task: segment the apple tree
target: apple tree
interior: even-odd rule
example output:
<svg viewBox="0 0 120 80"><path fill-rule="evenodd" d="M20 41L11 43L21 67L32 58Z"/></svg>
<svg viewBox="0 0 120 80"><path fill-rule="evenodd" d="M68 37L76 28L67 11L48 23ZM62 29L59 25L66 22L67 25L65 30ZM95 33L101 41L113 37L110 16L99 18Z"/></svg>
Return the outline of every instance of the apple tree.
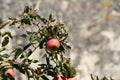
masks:
<svg viewBox="0 0 120 80"><path fill-rule="evenodd" d="M28 39L28 44L25 44L27 45L21 47L17 47L9 52L10 53L0 54L0 79L5 80L14 80L16 75L15 70L17 70L28 77L28 80L31 79L38 80L42 78L44 80L48 80L50 79L46 76L52 76L53 78L53 80L61 80L58 78L64 78L64 80L72 80L72 78L76 80L78 79L74 78L76 74L76 72L75 68L71 66L70 59L69 57L64 56L66 53L71 47L68 45L67 40L68 34L66 30L65 29L64 24L57 21L55 17L51 14L49 15L48 19L43 17L44 16L39 15L35 9L30 7L26 6L22 14L19 18L9 18L8 20L4 21L0 24L0 30L4 29L4 27L8 26L17 27L19 31L20 27L21 28L25 29L26 27L37 28L37 30L35 31L30 31L28 30L19 37L22 37ZM39 63L39 61L39 60L29 58L34 52L38 48L43 50L45 51L44 56L42 56L46 61L46 63L40 64L38 64L37 68L35 69L29 66L33 63L35 64ZM9 40L14 38L14 36L12 36L11 32L6 32L4 33L0 33L1 43L0 49L0 53L2 53L8 50L7 47L8 42L9 44Z"/></svg>
<svg viewBox="0 0 120 80"><path fill-rule="evenodd" d="M11 17L7 20L2 22L0 25L0 31L2 31L6 26L9 27L17 27L19 31L20 28L24 29L28 27L34 28L38 28L34 31L30 31L28 30L20 36L18 36L28 40L28 44L27 44L24 46L20 47L16 47L16 48L9 51L9 53L5 53L7 50L8 52L7 46L11 38L11 40L15 37L13 36L12 36L11 32L6 32L4 33L0 32L0 80L15 80L16 73L15 70L17 70L22 74L26 75L28 79L29 80L31 79L36 80L42 79L43 80L49 80L48 76L50 76L54 79L51 80L81 80L76 78L75 79L76 73L76 72L75 68L71 66L70 58L64 55L72 48L68 45L68 39L67 41L68 35L68 34L63 23L57 21L57 20L51 13L48 18L45 18L39 14L35 8L31 8L27 6L26 6L23 12L19 18L11 18ZM42 53L45 55L41 56L45 59L45 63L39 63L40 61L33 58L33 59L28 58L34 53L36 49L44 50L45 53ZM103 79L99 79L97 76L91 75L91 79L94 80L114 80L111 78L109 79L105 77ZM38 64L36 69L35 67L35 69L30 66L32 63L37 64Z"/></svg>

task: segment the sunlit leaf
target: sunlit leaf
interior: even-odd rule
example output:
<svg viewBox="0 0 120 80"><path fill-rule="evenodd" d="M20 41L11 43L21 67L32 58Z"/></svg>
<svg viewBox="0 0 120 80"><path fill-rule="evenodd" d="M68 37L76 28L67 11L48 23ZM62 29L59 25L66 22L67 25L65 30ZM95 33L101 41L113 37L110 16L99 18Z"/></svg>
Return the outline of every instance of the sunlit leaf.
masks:
<svg viewBox="0 0 120 80"><path fill-rule="evenodd" d="M28 53L23 52L22 54L25 59L29 58L28 57Z"/></svg>

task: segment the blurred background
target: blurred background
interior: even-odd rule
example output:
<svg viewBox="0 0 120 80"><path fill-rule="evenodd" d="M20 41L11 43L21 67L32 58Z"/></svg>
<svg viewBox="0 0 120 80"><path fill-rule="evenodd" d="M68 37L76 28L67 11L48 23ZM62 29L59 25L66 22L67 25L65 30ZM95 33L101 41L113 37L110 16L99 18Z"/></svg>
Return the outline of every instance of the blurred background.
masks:
<svg viewBox="0 0 120 80"><path fill-rule="evenodd" d="M72 48L69 53L70 58L71 56L72 65L76 68L77 72L77 76L78 80L91 80L90 75L91 73L97 75L101 77L105 76L109 77L110 76L117 80L120 80L120 0L40 0L40 12L39 10L40 15L44 16L47 18L48 17L50 13L52 13L56 16L58 20L64 22L66 27L65 27L69 34L69 38L68 39L70 44ZM1 20L5 20L9 18L10 17L17 17L21 14L24 9L25 5L31 6L36 4L38 0L0 0L0 18ZM15 38L11 43L9 47L12 48L23 45L26 40L21 40L18 36L25 30L18 31L17 29L8 27L4 29L10 31L11 31ZM16 80L25 80L25 79L23 75L18 73L18 77L16 77ZM32 55L35 57L35 56L39 58L40 60L40 57L36 55Z"/></svg>

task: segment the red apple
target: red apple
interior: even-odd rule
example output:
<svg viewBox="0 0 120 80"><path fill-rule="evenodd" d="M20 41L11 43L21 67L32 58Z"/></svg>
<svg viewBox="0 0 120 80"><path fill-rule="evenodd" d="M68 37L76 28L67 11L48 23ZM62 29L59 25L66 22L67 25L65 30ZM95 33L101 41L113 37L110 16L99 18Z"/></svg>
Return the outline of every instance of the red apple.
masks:
<svg viewBox="0 0 120 80"><path fill-rule="evenodd" d="M67 80L78 80L74 77L72 78L67 78Z"/></svg>
<svg viewBox="0 0 120 80"><path fill-rule="evenodd" d="M14 77L16 75L14 70L11 68L10 68L6 70L6 73L9 74Z"/></svg>
<svg viewBox="0 0 120 80"><path fill-rule="evenodd" d="M61 74L57 75L56 78L55 76L53 80L66 80L66 78Z"/></svg>
<svg viewBox="0 0 120 80"><path fill-rule="evenodd" d="M60 43L58 39L57 38L53 38L47 41L47 46L48 50L53 51L57 51L55 50L59 49L60 45Z"/></svg>

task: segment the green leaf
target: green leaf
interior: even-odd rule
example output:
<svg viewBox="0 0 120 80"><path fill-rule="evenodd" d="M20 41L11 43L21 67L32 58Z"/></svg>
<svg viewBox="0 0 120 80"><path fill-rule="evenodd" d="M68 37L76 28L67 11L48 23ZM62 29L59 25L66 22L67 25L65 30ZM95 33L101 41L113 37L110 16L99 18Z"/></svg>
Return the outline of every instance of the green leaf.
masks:
<svg viewBox="0 0 120 80"><path fill-rule="evenodd" d="M0 61L1 61L5 60L1 57L3 56L0 56Z"/></svg>
<svg viewBox="0 0 120 80"><path fill-rule="evenodd" d="M7 54L3 54L2 57L7 58L9 58L11 56Z"/></svg>
<svg viewBox="0 0 120 80"><path fill-rule="evenodd" d="M43 79L44 80L50 80L44 75L40 77Z"/></svg>
<svg viewBox="0 0 120 80"><path fill-rule="evenodd" d="M2 34L2 38L3 37L6 35L8 35L12 40L13 38L10 32L4 32L6 33Z"/></svg>
<svg viewBox="0 0 120 80"><path fill-rule="evenodd" d="M60 73L62 72L62 63L59 61L57 61L56 63L56 67L59 74Z"/></svg>
<svg viewBox="0 0 120 80"><path fill-rule="evenodd" d="M34 60L31 62L35 63L40 62L38 60Z"/></svg>
<svg viewBox="0 0 120 80"><path fill-rule="evenodd" d="M49 75L54 77L55 76L55 72L48 70L47 73L47 75Z"/></svg>
<svg viewBox="0 0 120 80"><path fill-rule="evenodd" d="M95 75L92 74L90 75L92 80L115 80L110 77L110 78L105 77L105 76L101 79L99 79L99 77Z"/></svg>
<svg viewBox="0 0 120 80"><path fill-rule="evenodd" d="M30 47L32 45L30 43L28 44L23 47L23 51L24 51Z"/></svg>
<svg viewBox="0 0 120 80"><path fill-rule="evenodd" d="M72 47L66 44L66 46L68 49L72 49L70 48Z"/></svg>
<svg viewBox="0 0 120 80"><path fill-rule="evenodd" d="M70 64L65 63L63 64L65 72L64 70L63 74L64 73L66 77L75 77L76 73L76 71L72 66L71 68Z"/></svg>
<svg viewBox="0 0 120 80"><path fill-rule="evenodd" d="M22 65L18 64L14 64L13 66L22 73L25 74L25 71Z"/></svg>
<svg viewBox="0 0 120 80"><path fill-rule="evenodd" d="M92 74L90 75L92 80L99 80L98 76Z"/></svg>
<svg viewBox="0 0 120 80"><path fill-rule="evenodd" d="M4 80L15 80L15 79L12 75L8 74L6 74L6 78L8 78Z"/></svg>
<svg viewBox="0 0 120 80"><path fill-rule="evenodd" d="M31 32L27 31L27 34L31 37L29 39L31 45L32 43L32 45L37 43L37 41L36 32Z"/></svg>
<svg viewBox="0 0 120 80"><path fill-rule="evenodd" d="M70 77L75 77L76 75L76 69L75 71L74 67L70 67Z"/></svg>
<svg viewBox="0 0 120 80"><path fill-rule="evenodd" d="M116 80L111 77L110 78L110 79L111 80Z"/></svg>
<svg viewBox="0 0 120 80"><path fill-rule="evenodd" d="M46 38L45 38L41 39L41 41L39 43L39 48L42 49L44 45L45 41L46 43Z"/></svg>
<svg viewBox="0 0 120 80"><path fill-rule="evenodd" d="M32 25L32 21L28 18L23 18L25 19L21 19L21 24L23 24Z"/></svg>
<svg viewBox="0 0 120 80"><path fill-rule="evenodd" d="M61 45L59 49L61 51L65 51L65 48L62 42L61 41Z"/></svg>
<svg viewBox="0 0 120 80"><path fill-rule="evenodd" d="M48 66L45 64L39 64L39 65L41 68L42 69L46 68Z"/></svg>
<svg viewBox="0 0 120 80"><path fill-rule="evenodd" d="M41 75L42 71L41 72L41 67L37 67L37 69L35 71L36 74Z"/></svg>
<svg viewBox="0 0 120 80"><path fill-rule="evenodd" d="M30 43L32 45L37 43L37 41L35 40L31 40Z"/></svg>
<svg viewBox="0 0 120 80"><path fill-rule="evenodd" d="M22 34L21 37L26 38L28 36L26 34Z"/></svg>
<svg viewBox="0 0 120 80"><path fill-rule="evenodd" d="M5 47L1 47L3 48L0 48L0 52L4 51L5 50L7 49Z"/></svg>
<svg viewBox="0 0 120 80"><path fill-rule="evenodd" d="M46 30L41 30L40 33L41 36L46 36L48 33L48 31Z"/></svg>
<svg viewBox="0 0 120 80"><path fill-rule="evenodd" d="M12 20L7 20L3 22L0 24L0 29L4 28L5 26L13 22Z"/></svg>
<svg viewBox="0 0 120 80"><path fill-rule="evenodd" d="M27 53L22 54L20 58L21 58L25 57L23 58L27 57L26 58L30 56L33 52L30 48Z"/></svg>
<svg viewBox="0 0 120 80"><path fill-rule="evenodd" d="M29 35L32 35L33 33L34 32L27 31L25 32Z"/></svg>
<svg viewBox="0 0 120 80"><path fill-rule="evenodd" d="M24 13L29 13L30 10L29 6L25 6L24 11Z"/></svg>
<svg viewBox="0 0 120 80"><path fill-rule="evenodd" d="M50 62L49 57L46 57L46 61L47 65L50 65Z"/></svg>
<svg viewBox="0 0 120 80"><path fill-rule="evenodd" d="M103 77L102 80L108 80L108 78L107 77Z"/></svg>
<svg viewBox="0 0 120 80"><path fill-rule="evenodd" d="M48 20L44 18L39 15L37 15L35 16L39 19L45 24L49 21Z"/></svg>
<svg viewBox="0 0 120 80"><path fill-rule="evenodd" d="M9 43L9 37L5 37L2 43L2 47L5 46Z"/></svg>
<svg viewBox="0 0 120 80"><path fill-rule="evenodd" d="M28 53L23 52L22 54L25 59L28 59Z"/></svg>
<svg viewBox="0 0 120 80"><path fill-rule="evenodd" d="M20 48L17 48L15 51L15 59L19 57L19 55L24 51Z"/></svg>
<svg viewBox="0 0 120 80"><path fill-rule="evenodd" d="M49 20L53 19L52 18L52 14L49 15Z"/></svg>
<svg viewBox="0 0 120 80"><path fill-rule="evenodd" d="M55 21L55 17L54 19L52 14L49 15L49 19L52 23L53 22Z"/></svg>

